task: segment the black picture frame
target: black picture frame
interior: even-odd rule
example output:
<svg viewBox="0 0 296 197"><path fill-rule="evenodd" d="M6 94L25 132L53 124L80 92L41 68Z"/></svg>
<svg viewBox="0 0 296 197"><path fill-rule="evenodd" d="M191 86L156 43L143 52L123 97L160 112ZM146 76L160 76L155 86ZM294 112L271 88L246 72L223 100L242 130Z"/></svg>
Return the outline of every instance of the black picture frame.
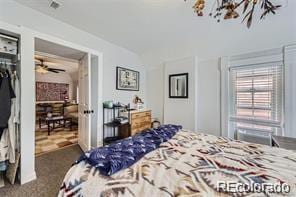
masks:
<svg viewBox="0 0 296 197"><path fill-rule="evenodd" d="M139 91L140 87L140 73L137 71L126 68L120 67L116 67L116 88L117 90L132 91ZM126 75L132 75L135 76L136 79L134 79L135 81L135 85L134 87L126 85L127 86L123 86L123 77L122 79L123 73L121 72L125 72ZM124 83L129 83L128 80L130 79L124 79L127 81ZM129 76L125 76L127 77ZM131 78L130 80L132 80Z"/></svg>
<svg viewBox="0 0 296 197"><path fill-rule="evenodd" d="M179 74L175 74L169 75L169 98L181 99L185 99L189 98L189 85L188 81L189 83L188 77L189 79L189 73L181 73ZM185 77L185 87L183 91L185 91L185 94L183 95L173 95L172 88L172 79L175 77Z"/></svg>

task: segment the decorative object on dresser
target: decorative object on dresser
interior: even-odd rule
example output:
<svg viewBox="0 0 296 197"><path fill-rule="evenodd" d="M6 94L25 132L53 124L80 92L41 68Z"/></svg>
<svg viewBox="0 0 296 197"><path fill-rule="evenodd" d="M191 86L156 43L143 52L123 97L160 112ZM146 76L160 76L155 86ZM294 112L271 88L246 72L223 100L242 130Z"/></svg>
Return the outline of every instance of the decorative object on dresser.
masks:
<svg viewBox="0 0 296 197"><path fill-rule="evenodd" d="M119 103L115 104L111 101L107 101L103 103L103 145L109 144L115 141L123 138L129 135L130 125L129 121L130 119L130 104L126 105ZM120 114L120 110L124 110L127 111L126 116L124 116Z"/></svg>
<svg viewBox="0 0 296 197"><path fill-rule="evenodd" d="M131 118L130 122L131 126L131 130L130 135L134 135L141 132L146 129L150 129L151 127L151 110L134 110L136 111L131 111Z"/></svg>
<svg viewBox="0 0 296 197"><path fill-rule="evenodd" d="M169 98L188 98L188 73L180 73L182 74L177 74L169 75Z"/></svg>
<svg viewBox="0 0 296 197"><path fill-rule="evenodd" d="M131 70L126 68L118 67L117 66L116 75L116 89L119 90L140 91L139 90L139 83L140 73L137 71Z"/></svg>
<svg viewBox="0 0 296 197"><path fill-rule="evenodd" d="M134 97L133 102L135 106L134 105L135 109L140 110L144 108L144 102L143 101L139 96L135 95L135 99Z"/></svg>
<svg viewBox="0 0 296 197"><path fill-rule="evenodd" d="M152 121L151 126L153 129L156 129L160 127L161 125L160 121L159 121L156 119Z"/></svg>

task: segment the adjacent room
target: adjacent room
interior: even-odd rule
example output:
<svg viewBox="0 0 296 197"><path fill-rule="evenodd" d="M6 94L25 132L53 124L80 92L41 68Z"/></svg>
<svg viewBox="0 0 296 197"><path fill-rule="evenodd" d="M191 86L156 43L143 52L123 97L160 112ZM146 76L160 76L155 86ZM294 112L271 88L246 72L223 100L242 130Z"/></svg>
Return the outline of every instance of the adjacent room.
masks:
<svg viewBox="0 0 296 197"><path fill-rule="evenodd" d="M87 107L91 106L91 99L94 104L97 98L90 99L86 90L92 86L93 90L89 95L94 97L98 94L95 88L98 84L93 84L88 78L93 77L93 81L97 80L97 56L90 55L86 52L39 38L35 38L35 51L34 55L35 71L35 119L36 123L35 130L35 155L38 156L70 146L77 145L79 140L81 145L86 140L85 145L80 146L91 146L89 139L84 138L84 129L88 123L89 116L86 114L92 113L87 110L83 110L83 107ZM87 64L91 64L92 67L89 69ZM91 131L96 132L95 127ZM81 118L82 115L86 118ZM95 125L95 120L92 124ZM91 112L95 115L97 113Z"/></svg>
<svg viewBox="0 0 296 197"><path fill-rule="evenodd" d="M296 11L296 0L51 0L0 0L0 197L26 196L67 197L73 196L96 197L129 197L226 196L296 196Z"/></svg>
<svg viewBox="0 0 296 197"><path fill-rule="evenodd" d="M71 55L70 49L63 47L36 38L35 43L35 60L36 100L36 122L35 145L35 155L39 155L48 152L54 151L64 147L77 144L78 136L78 87L78 70L79 64L77 59L82 58L83 53L71 54L76 57L76 59L68 58L56 55L58 54L62 55L67 53Z"/></svg>

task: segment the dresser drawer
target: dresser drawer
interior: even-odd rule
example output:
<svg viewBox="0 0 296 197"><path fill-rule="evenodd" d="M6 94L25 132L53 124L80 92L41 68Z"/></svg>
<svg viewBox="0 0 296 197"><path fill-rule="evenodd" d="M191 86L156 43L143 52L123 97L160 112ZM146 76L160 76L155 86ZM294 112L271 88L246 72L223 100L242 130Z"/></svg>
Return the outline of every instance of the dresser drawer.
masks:
<svg viewBox="0 0 296 197"><path fill-rule="evenodd" d="M145 125L141 125L143 126L133 128L131 131L131 135L134 135L140 133L145 130L148 129L152 128L151 127L151 126L147 124Z"/></svg>
<svg viewBox="0 0 296 197"><path fill-rule="evenodd" d="M136 128L132 130L131 133L132 136L137 134L141 132L142 131L138 128L137 130Z"/></svg>
<svg viewBox="0 0 296 197"><path fill-rule="evenodd" d="M134 135L143 131L143 130L151 128L151 111L143 111L145 112L140 112L132 114L131 117L131 135Z"/></svg>
<svg viewBox="0 0 296 197"><path fill-rule="evenodd" d="M147 116L151 116L151 111L147 111L145 112L141 112L132 114L131 116L132 120L134 119L141 118Z"/></svg>
<svg viewBox="0 0 296 197"><path fill-rule="evenodd" d="M145 116L143 117L132 119L132 122L131 123L133 127L135 124L135 126L140 124L144 122L150 122L151 124L151 116Z"/></svg>

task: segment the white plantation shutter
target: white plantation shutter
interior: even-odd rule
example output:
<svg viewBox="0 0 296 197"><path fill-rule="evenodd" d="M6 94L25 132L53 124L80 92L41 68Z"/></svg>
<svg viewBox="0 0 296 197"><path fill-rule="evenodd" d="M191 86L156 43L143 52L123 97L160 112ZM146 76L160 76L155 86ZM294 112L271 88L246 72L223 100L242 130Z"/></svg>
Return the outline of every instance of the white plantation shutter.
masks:
<svg viewBox="0 0 296 197"><path fill-rule="evenodd" d="M261 135L266 136L271 134L282 135L283 115L283 66L282 62L274 62L272 63L268 63L256 65L252 65L233 67L230 68L230 77L231 88L230 92L232 100L232 103L230 111L230 119L236 132L241 132L256 135Z"/></svg>

